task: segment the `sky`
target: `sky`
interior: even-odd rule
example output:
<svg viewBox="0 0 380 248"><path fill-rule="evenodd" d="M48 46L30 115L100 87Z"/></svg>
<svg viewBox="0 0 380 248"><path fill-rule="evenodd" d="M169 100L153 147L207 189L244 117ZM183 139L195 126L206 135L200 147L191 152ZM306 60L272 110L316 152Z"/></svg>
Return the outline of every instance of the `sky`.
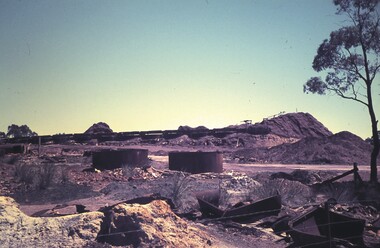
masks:
<svg viewBox="0 0 380 248"><path fill-rule="evenodd" d="M281 112L309 112L332 132L349 131L365 138L371 136L369 113L365 106L333 95L322 96L303 93L303 85L310 77L319 75L311 67L318 46L330 33L345 24L343 17L335 15L335 7L330 0L106 0L0 0L0 131L6 132L10 124L27 125L40 135L63 133L82 133L94 123L106 122L114 132L176 129L181 125L197 126L201 125L211 128L225 127L249 119L254 123ZM374 84L376 93L374 101L377 117L380 117L379 74Z"/></svg>

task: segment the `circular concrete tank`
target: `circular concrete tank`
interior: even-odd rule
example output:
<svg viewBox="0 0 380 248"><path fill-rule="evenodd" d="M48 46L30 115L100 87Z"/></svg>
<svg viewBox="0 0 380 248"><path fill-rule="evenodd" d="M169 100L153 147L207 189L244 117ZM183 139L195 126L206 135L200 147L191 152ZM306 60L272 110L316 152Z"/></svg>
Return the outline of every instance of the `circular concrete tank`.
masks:
<svg viewBox="0 0 380 248"><path fill-rule="evenodd" d="M92 159L93 167L100 170L111 170L117 168L122 168L123 166L134 167L143 167L147 165L148 159L148 149L120 149L118 150L104 150L96 151L92 152Z"/></svg>
<svg viewBox="0 0 380 248"><path fill-rule="evenodd" d="M211 172L221 173L223 170L223 156L221 152L169 152L169 169L174 170L188 172L194 174L198 173Z"/></svg>

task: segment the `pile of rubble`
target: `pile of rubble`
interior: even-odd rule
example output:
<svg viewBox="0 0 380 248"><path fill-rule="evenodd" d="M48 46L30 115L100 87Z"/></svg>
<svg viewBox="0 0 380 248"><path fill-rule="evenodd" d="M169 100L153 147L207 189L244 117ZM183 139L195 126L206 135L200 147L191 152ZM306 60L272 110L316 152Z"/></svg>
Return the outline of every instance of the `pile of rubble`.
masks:
<svg viewBox="0 0 380 248"><path fill-rule="evenodd" d="M263 241L264 231L268 233L268 227L273 229L272 235L279 235L278 240L287 233L295 244L302 245L306 242L314 242L302 236L302 223L312 218L316 219L315 227L331 225L332 230L344 230L337 234L332 232L331 242L338 244L341 239L358 244L364 244L371 248L379 244L376 226L379 216L378 210L370 205L358 204L367 199L355 198L342 198L342 193L334 195L332 189L339 187L355 192L353 181L341 185L333 181L339 176L326 181L333 184L325 185L325 175L298 171L288 174L277 173L259 182L243 173L236 172L210 173L190 175L181 172L161 171L145 171L139 168L132 168L137 172L134 180L142 182L126 186L148 186L137 178L156 176L151 184L159 184L160 192L168 191L165 199L159 195L149 198L144 197L134 198L128 197L129 191L122 188L119 189L126 194L120 197L128 200L90 212L56 217L32 218L22 213L12 199L7 197L0 197L0 230L7 230L0 234L0 243L5 245L51 247L71 246L76 247L96 247L102 243L115 246L149 247L153 246L176 247L228 247L240 245L239 239L246 239L247 243L257 240ZM187 191L183 191L180 197L186 199L186 205L181 208L192 212L178 212L171 200L174 196L169 191L175 188L176 179L183 186L189 186ZM116 179L126 177L126 184L134 176L125 177L122 167L111 171L91 172L83 172L87 177L100 175L112 178L112 184L120 186ZM219 222L225 231L233 228L238 240L231 244L216 233L222 231ZM338 202L328 201L329 211L321 207L328 198L334 196L341 196ZM325 242L330 242L323 231L319 233L312 233L316 239ZM57 207L48 213L63 215L65 210ZM351 221L350 229L337 224L341 220ZM317 202L313 196L322 194L327 196ZM349 239L354 233L350 230L356 230L359 239ZM378 188L363 187L367 191L379 192ZM161 182L173 183L162 190ZM200 204L195 207L189 198L194 198ZM215 181L215 186L201 180L207 179ZM327 214L332 217L331 222L324 221ZM206 186L214 192L202 192ZM116 194L118 190L114 188L111 193ZM192 218L192 222L182 217ZM84 205L77 209L85 210ZM146 188L149 192L154 188ZM345 203L354 201L356 204ZM43 241L39 237L44 237Z"/></svg>
<svg viewBox="0 0 380 248"><path fill-rule="evenodd" d="M103 122L99 122L94 124L83 133L86 134L100 134L104 133L106 134L111 133L113 132L109 125Z"/></svg>
<svg viewBox="0 0 380 248"><path fill-rule="evenodd" d="M91 241L95 240L100 230L102 219L104 215L100 212L93 212L77 215L73 215L51 218L40 218L30 217L21 212L12 198L6 197L0 197L0 230L2 230L0 234L0 243L2 247L83 247Z"/></svg>
<svg viewBox="0 0 380 248"><path fill-rule="evenodd" d="M371 149L371 145L359 137L349 132L340 132L340 133L326 137L311 137L305 138L293 143L287 143L269 148L264 147L249 149L241 149L233 153L233 158L239 158L239 162L258 162L271 163L294 164L351 164L355 162L359 164L369 164Z"/></svg>
<svg viewBox="0 0 380 248"><path fill-rule="evenodd" d="M210 246L214 243L214 239L199 229L193 224L182 219L173 213L168 203L161 200L155 200L147 204L128 204L122 203L105 210L105 218L102 225L102 229L97 238L100 242L104 242L118 246L131 245L134 247L200 247Z"/></svg>
<svg viewBox="0 0 380 248"><path fill-rule="evenodd" d="M103 243L120 246L147 247L157 246L164 247L200 247L213 246L218 243L206 233L190 223L183 220L173 213L170 207L165 201L159 200L152 201L147 204L131 204L121 203L103 210L99 211L55 217L30 217L21 212L12 198L6 197L0 197L0 228L2 231L0 234L0 243L5 247L96 247L96 241Z"/></svg>

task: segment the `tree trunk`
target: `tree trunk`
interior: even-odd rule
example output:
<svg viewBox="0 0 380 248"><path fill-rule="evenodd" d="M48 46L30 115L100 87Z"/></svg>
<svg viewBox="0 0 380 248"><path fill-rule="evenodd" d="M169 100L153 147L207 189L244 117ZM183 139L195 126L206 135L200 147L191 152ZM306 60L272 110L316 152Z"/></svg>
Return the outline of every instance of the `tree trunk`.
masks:
<svg viewBox="0 0 380 248"><path fill-rule="evenodd" d="M373 143L373 147L371 155L371 166L370 181L374 183L378 182L377 171L377 158L379 153L380 147L379 137L377 129L377 122L376 120L373 124L372 122L372 133Z"/></svg>
<svg viewBox="0 0 380 248"><path fill-rule="evenodd" d="M373 147L371 155L371 160L370 169L371 167L370 176L370 182L374 183L378 183L377 168L377 158L379 153L380 147L379 137L377 125L378 122L377 122L373 106L372 98L371 85L371 81L367 86L368 106L368 108L371 120L372 130Z"/></svg>

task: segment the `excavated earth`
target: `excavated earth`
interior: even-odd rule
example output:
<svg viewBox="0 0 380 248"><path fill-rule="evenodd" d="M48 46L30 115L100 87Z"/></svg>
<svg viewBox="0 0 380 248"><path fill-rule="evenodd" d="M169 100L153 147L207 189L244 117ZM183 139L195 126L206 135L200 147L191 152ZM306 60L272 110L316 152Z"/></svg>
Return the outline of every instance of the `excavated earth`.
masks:
<svg viewBox="0 0 380 248"><path fill-rule="evenodd" d="M360 187L355 186L352 174L329 185L320 184L324 181L351 169L354 162L359 164L359 173L363 179L368 180L368 161L371 145L350 132L333 134L308 113L294 113L277 117L252 125L234 126L250 131L243 133L235 133L222 137L206 136L195 139L185 135L172 139L160 139L148 140L137 138L121 142L111 141L100 143L92 140L89 144L46 144L42 146L39 154L37 145L30 145L28 154L7 154L0 157L0 247L219 247L286 247L291 245L284 232L279 235L274 234L271 223L283 216L297 217L313 206L321 205L330 198L335 198L338 202L331 207L333 211L366 220L364 240L367 247L380 247L380 233L372 226L380 216L380 186L365 183ZM240 202L256 201L279 193L282 197L282 208L279 216L273 216L248 224L240 224L229 221L225 222L217 219L207 219L202 216L195 196L197 192L214 189L221 193L220 208L228 208ZM224 158L224 169L222 173L191 174L168 170L168 152L179 151L222 151ZM112 170L99 171L92 169L91 151L104 148L145 148L149 150L150 163L143 168L125 167ZM109 129L108 125L102 123L90 129ZM302 169L292 170L291 164L303 164ZM284 164L279 166L271 165L274 163Z"/></svg>
<svg viewBox="0 0 380 248"><path fill-rule="evenodd" d="M318 186L319 183L341 173L337 171L297 170L290 173L278 172L261 172L253 169L248 172L238 172L239 168L227 163L223 173L214 173L190 174L168 170L167 162L162 162L163 156L152 156L151 167L145 168L123 168L112 170L98 171L88 170L91 165L91 159L82 155L90 147L77 145L72 151L62 153L57 146L44 146L44 155L39 157L35 155L7 155L1 158L1 168L0 227L0 247L151 247L286 247L290 245L284 241L285 235L275 235L270 225L264 225L269 221L274 221L277 217L270 217L251 224L241 224L202 218L195 195L199 191L214 189L221 191L221 208L230 207L242 201L254 201L266 198L278 193L282 196L282 209L278 217L288 215L295 217L314 206L322 204L331 197L339 199L333 210L365 219L369 226L379 217L380 199L380 188L366 187L356 190L351 176L338 181L331 186ZM40 179L37 175L28 181L21 181L21 164L27 168L46 164L55 169L50 185L40 189ZM380 237L369 228L365 233L366 244L370 247L379 247ZM150 201L138 202L132 200L144 196L151 196ZM76 205L83 205L88 212L78 213ZM372 205L364 204L372 201ZM62 169L68 173L62 174Z"/></svg>
<svg viewBox="0 0 380 248"><path fill-rule="evenodd" d="M284 247L285 242L268 229L253 226L245 227L242 232L241 227L216 221L204 222L199 211L199 207L194 193L208 189L217 189L223 185L235 197L229 197L231 204L245 198L248 193L241 185L260 185L244 174L229 172L192 175L168 170L167 164L153 160L150 168L145 169L135 168L126 168L109 171L87 171L91 164L88 158L81 156L74 152L64 154L56 153L57 147L45 147L45 155L39 158L33 155L24 156L16 155L2 157L1 165L1 191L3 196L0 197L0 229L3 230L0 235L0 247L121 247L238 247L255 245L255 247ZM31 166L46 164L55 168L53 183L44 189L39 188L39 178L34 178L27 184L17 176L19 164L27 164ZM152 195L161 197L143 204L133 203L129 204L124 201ZM83 205L88 212L78 214L76 205ZM174 193L181 181L183 186L178 194ZM109 213L103 209L110 209L114 214L110 222ZM63 167L68 173L63 176L58 171ZM175 207L170 205L166 199L174 199ZM189 212L191 219L186 218Z"/></svg>
<svg viewBox="0 0 380 248"><path fill-rule="evenodd" d="M234 157L241 158L241 162L256 162L294 164L350 164L357 163L361 165L368 165L370 161L371 145L357 136L349 132L341 132L339 133L325 137L312 137L304 138L294 143L288 143L268 148L266 147L262 147L250 149L240 149L233 153Z"/></svg>

